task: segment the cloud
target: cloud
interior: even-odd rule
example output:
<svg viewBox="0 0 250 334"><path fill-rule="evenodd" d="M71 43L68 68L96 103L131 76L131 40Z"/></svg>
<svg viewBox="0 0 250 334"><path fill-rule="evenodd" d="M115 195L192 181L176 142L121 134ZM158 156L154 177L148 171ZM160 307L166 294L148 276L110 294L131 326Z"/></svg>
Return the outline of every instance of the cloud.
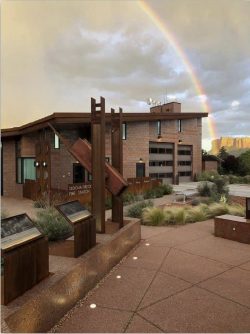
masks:
<svg viewBox="0 0 250 334"><path fill-rule="evenodd" d="M181 58L175 52L166 38L135 1L38 1L19 1L4 2L3 10L2 59L3 68L2 79L2 118L4 127L19 125L55 112L89 112L90 97L106 96L107 109L111 106L121 106L127 112L144 112L149 110L145 100L150 97L158 101L174 95L181 104L184 112L203 111L203 103L208 103L211 107L219 136L231 134L238 135L249 132L250 84L250 45L248 41L250 28L250 7L248 2L231 0L210 0L205 2L196 0L154 1L148 2L178 42L183 52L187 55L204 90L203 96L197 92ZM210 137L207 121L204 121L203 136L207 143Z"/></svg>

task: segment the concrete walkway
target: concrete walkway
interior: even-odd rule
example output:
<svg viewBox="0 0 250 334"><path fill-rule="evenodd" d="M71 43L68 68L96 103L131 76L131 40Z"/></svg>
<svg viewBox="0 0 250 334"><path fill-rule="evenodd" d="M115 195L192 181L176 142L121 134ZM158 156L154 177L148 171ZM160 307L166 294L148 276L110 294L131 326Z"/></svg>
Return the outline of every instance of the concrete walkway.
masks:
<svg viewBox="0 0 250 334"><path fill-rule="evenodd" d="M77 332L81 333L108 332L112 333L119 332L155 333L160 332L250 332L250 245L243 244L219 238L213 237L213 220L178 227L142 227L142 242L95 288L89 296L80 302L53 328L51 332ZM94 304L95 308L91 308L90 304Z"/></svg>

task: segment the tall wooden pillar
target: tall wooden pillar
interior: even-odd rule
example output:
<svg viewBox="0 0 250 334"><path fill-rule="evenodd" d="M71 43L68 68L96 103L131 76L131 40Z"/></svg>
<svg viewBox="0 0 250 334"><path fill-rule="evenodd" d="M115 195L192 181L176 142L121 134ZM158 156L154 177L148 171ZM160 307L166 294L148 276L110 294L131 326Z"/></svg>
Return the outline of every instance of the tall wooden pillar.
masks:
<svg viewBox="0 0 250 334"><path fill-rule="evenodd" d="M92 156L92 213L96 220L96 231L100 233L105 233L105 100L102 96L100 99L100 103L96 103L95 99L91 97L91 134Z"/></svg>
<svg viewBox="0 0 250 334"><path fill-rule="evenodd" d="M122 176L123 172L123 154L122 131L122 110L123 109L119 108L119 113L115 113L114 109L111 109L111 149L112 161L112 165ZM112 195L112 221L119 224L119 228L123 227L123 201L121 195L117 196Z"/></svg>

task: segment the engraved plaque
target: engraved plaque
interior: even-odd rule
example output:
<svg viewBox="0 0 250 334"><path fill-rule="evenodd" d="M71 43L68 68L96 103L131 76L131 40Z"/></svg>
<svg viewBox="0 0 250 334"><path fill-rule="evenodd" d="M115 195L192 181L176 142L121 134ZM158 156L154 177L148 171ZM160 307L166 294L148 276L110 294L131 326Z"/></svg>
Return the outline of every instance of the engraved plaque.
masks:
<svg viewBox="0 0 250 334"><path fill-rule="evenodd" d="M20 214L22 215L18 215L4 219L2 219L1 224L1 250L5 250L16 247L27 242L42 236L41 232L36 228L34 224L29 217L25 214Z"/></svg>
<svg viewBox="0 0 250 334"><path fill-rule="evenodd" d="M91 214L87 208L78 201L76 200L74 201L69 202L59 205L56 206L56 207L71 223L75 223L87 218L91 216Z"/></svg>

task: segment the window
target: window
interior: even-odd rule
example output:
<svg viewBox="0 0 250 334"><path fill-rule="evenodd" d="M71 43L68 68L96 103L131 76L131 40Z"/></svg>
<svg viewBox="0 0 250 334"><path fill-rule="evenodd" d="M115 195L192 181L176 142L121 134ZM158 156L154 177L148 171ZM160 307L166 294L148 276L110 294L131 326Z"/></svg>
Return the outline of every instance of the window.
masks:
<svg viewBox="0 0 250 334"><path fill-rule="evenodd" d="M183 172L179 172L179 176L191 176L191 171L185 171Z"/></svg>
<svg viewBox="0 0 250 334"><path fill-rule="evenodd" d="M73 166L73 183L84 183L85 181L85 170L83 166L82 166L78 163L74 163Z"/></svg>
<svg viewBox="0 0 250 334"><path fill-rule="evenodd" d="M173 177L173 173L149 173L149 177L152 178L158 178L156 179L163 178L171 178Z"/></svg>
<svg viewBox="0 0 250 334"><path fill-rule="evenodd" d="M60 140L57 134L54 134L54 147L55 149L59 149L60 147Z"/></svg>
<svg viewBox="0 0 250 334"><path fill-rule="evenodd" d="M182 120L178 120L178 132L182 132Z"/></svg>
<svg viewBox="0 0 250 334"><path fill-rule="evenodd" d="M178 154L181 155L191 155L191 150L178 150Z"/></svg>
<svg viewBox="0 0 250 334"><path fill-rule="evenodd" d="M26 179L32 180L36 180L36 176L35 159L33 158L17 158L16 171L16 182L21 184L25 182Z"/></svg>
<svg viewBox="0 0 250 334"><path fill-rule="evenodd" d="M123 123L122 126L122 139L125 140L127 139L127 123Z"/></svg>
<svg viewBox="0 0 250 334"><path fill-rule="evenodd" d="M178 161L178 165L181 166L191 166L191 161Z"/></svg>
<svg viewBox="0 0 250 334"><path fill-rule="evenodd" d="M171 154L173 153L173 149L167 148L158 148L150 147L149 149L149 153L156 154Z"/></svg>
<svg viewBox="0 0 250 334"><path fill-rule="evenodd" d="M161 135L161 122L159 119L157 122L157 134L158 136Z"/></svg>
<svg viewBox="0 0 250 334"><path fill-rule="evenodd" d="M152 160L150 161L149 162L149 166L173 166L173 161L161 161L157 160L157 161Z"/></svg>

